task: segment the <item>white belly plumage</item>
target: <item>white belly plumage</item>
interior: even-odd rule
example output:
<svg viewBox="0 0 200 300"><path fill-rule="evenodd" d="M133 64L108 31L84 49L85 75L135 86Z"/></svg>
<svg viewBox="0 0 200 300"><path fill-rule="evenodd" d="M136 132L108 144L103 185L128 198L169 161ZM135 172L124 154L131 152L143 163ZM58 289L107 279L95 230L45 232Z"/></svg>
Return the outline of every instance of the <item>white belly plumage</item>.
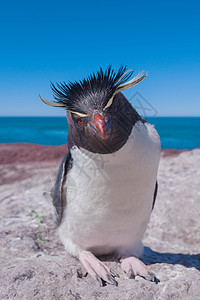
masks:
<svg viewBox="0 0 200 300"><path fill-rule="evenodd" d="M152 125L138 121L133 127L132 132L126 144L119 150L112 154L99 154L91 153L84 149L72 148L71 153L73 160L73 166L67 175L66 181L64 185L64 197L66 197L66 203L61 224L59 227L59 235L67 251L72 255L77 256L79 251L83 250L89 250L96 254L106 254L114 251L120 254L130 254L139 255L140 250L139 247L141 239L145 231L151 214L155 185L160 154L160 142L158 134Z"/></svg>

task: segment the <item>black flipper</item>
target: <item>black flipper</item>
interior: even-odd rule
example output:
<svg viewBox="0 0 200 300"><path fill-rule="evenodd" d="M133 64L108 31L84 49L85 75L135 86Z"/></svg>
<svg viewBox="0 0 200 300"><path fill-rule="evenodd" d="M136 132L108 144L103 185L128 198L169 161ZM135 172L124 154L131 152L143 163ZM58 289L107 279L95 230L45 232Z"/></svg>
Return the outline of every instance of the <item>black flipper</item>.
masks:
<svg viewBox="0 0 200 300"><path fill-rule="evenodd" d="M53 200L53 204L55 208L55 224L56 228L60 224L62 217L64 205L62 197L62 189L65 178L69 170L71 169L72 165L72 160L70 151L68 150L67 154L64 157L60 165L57 175L55 184L51 192L51 196Z"/></svg>
<svg viewBox="0 0 200 300"><path fill-rule="evenodd" d="M156 181L155 187L153 200L152 209L153 210L155 203L157 195L158 187L158 182Z"/></svg>

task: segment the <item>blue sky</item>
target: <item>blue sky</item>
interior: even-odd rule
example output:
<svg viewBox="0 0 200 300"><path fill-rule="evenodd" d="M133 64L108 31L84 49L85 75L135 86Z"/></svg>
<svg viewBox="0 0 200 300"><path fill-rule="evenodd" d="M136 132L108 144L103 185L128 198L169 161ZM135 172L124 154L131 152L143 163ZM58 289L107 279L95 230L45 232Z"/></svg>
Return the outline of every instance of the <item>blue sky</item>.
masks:
<svg viewBox="0 0 200 300"><path fill-rule="evenodd" d="M200 116L200 29L199 14L200 6L199 1L103 1L99 2L91 1L11 1L1 2L0 19L0 34L1 38L0 57L0 85L1 89L0 98L1 107L0 116L25 116L64 116L66 111L56 108L52 108L40 102L39 94L51 101L50 81L55 82L80 80L97 70L100 66L105 69L110 63L117 69L123 64L135 70L136 73L142 70L148 71L148 77L136 87L125 92L128 99L137 91L154 106L160 116Z"/></svg>

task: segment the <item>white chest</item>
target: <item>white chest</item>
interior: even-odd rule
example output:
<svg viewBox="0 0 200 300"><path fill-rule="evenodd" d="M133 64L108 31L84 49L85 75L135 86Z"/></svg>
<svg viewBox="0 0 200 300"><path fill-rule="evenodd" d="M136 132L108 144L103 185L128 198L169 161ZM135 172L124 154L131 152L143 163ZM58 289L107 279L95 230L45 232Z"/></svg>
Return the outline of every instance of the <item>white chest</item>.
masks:
<svg viewBox="0 0 200 300"><path fill-rule="evenodd" d="M65 184L64 189L66 189L67 204L64 212L60 230L67 235L67 237L86 249L102 253L115 249L121 250L132 247L138 243L141 239L148 223L151 211L160 153L160 142L156 131L151 125L138 122L134 127L127 143L118 151L113 154L95 154L83 149L73 148L71 152L73 159L73 167L68 174Z"/></svg>

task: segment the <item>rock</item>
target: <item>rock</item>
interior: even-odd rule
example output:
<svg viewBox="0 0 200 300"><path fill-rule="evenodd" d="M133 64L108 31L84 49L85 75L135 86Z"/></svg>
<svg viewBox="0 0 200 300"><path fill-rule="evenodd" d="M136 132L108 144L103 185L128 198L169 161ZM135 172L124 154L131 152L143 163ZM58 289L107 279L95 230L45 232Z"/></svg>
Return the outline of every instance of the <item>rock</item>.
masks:
<svg viewBox="0 0 200 300"><path fill-rule="evenodd" d="M53 211L50 196L50 192L59 161L36 162L31 161L0 165L1 182L0 191L1 219L0 226L0 299L49 299L57 300L68 299L72 300L87 299L143 299L190 299L200 299L200 260L199 247L200 237L199 233L200 223L199 215L200 211L200 148L192 151L187 151L175 156L168 156L162 157L159 169L159 191L154 210L143 241L145 246L143 260L151 271L155 273L160 282L157 284L146 281L142 278L128 279L125 274L121 271L119 263L109 258L104 257L106 264L116 270L120 275L118 287L110 285L101 287L86 274L78 260L67 255L64 250L52 223Z"/></svg>

